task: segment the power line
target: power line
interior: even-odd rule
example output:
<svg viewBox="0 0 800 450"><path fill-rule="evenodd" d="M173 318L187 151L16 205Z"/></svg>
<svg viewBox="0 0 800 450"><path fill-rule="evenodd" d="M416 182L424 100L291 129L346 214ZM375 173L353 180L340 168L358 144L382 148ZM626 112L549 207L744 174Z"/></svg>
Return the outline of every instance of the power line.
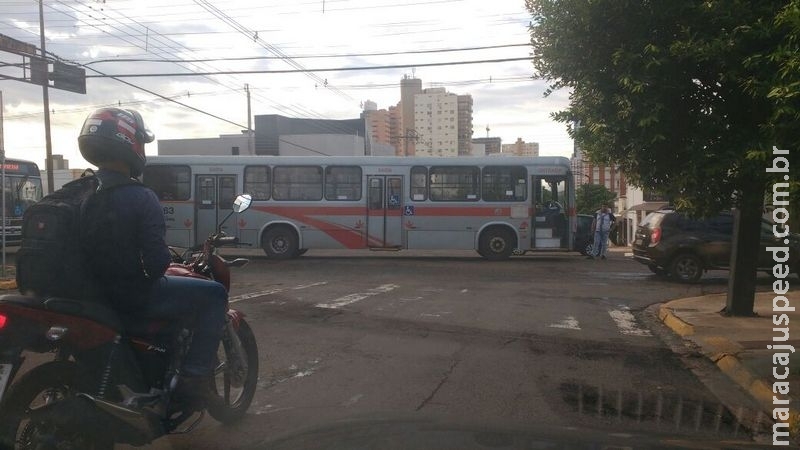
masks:
<svg viewBox="0 0 800 450"><path fill-rule="evenodd" d="M497 63L519 61L529 61L531 57L520 57L518 58L507 58L484 60L463 61L436 63L408 64L403 64L376 66L347 67L335 68L297 69L273 70L241 70L212 72L174 73L125 74L103 75L87 75L87 78L95 78L116 77L120 78L149 77L163 77L220 75L239 74L269 74L292 73L354 71L376 70L427 67ZM327 81L325 85L327 88Z"/></svg>
<svg viewBox="0 0 800 450"><path fill-rule="evenodd" d="M298 62L275 46L270 44L258 37L258 32L255 33L239 23L234 19L222 11L217 8L206 0L194 0L197 4L201 6L221 20L249 38L252 38L255 42L275 55L280 57L285 62L318 83L323 85L326 88L350 100L355 100L347 94L337 89L315 74L307 70Z"/></svg>
<svg viewBox="0 0 800 450"><path fill-rule="evenodd" d="M529 47L530 43L522 44L510 44L487 46L458 48L450 49L440 49L405 51L362 53L340 54L306 55L297 55L291 57L294 59L312 59L335 58L377 56L393 56L411 54L419 54L442 53L505 48L520 47ZM208 58L202 59L164 59L158 60L134 58L123 58L96 60L85 63L83 65L111 62L155 62L174 63L181 62L188 63L193 62L230 61L265 60L284 59L283 57L277 56L252 56L247 57Z"/></svg>

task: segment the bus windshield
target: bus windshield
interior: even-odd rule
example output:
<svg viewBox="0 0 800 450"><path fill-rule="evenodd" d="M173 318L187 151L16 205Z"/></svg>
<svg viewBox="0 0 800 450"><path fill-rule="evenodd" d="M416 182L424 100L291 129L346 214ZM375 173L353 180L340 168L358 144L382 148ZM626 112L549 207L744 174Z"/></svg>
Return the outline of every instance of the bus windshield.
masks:
<svg viewBox="0 0 800 450"><path fill-rule="evenodd" d="M35 203L42 198L42 183L41 179L31 177L27 175L12 175L6 174L3 192L5 193L5 212L7 217L21 217L25 210L31 205Z"/></svg>

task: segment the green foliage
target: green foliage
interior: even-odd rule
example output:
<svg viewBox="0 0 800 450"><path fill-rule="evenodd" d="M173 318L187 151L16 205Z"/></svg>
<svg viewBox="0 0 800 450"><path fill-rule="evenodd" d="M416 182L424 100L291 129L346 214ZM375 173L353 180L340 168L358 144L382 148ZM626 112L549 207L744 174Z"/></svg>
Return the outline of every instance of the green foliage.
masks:
<svg viewBox="0 0 800 450"><path fill-rule="evenodd" d="M607 204L612 205L617 195L609 190L604 185L588 184L583 184L576 189L576 204L577 212L581 214L592 214L600 208L602 204Z"/></svg>
<svg viewBox="0 0 800 450"><path fill-rule="evenodd" d="M526 0L533 19L530 27L534 66L538 76L550 80L551 89L570 88L570 106L553 117L565 123L592 163L617 164L634 184L663 193L698 214L713 213L739 203L743 193L763 192L776 180L765 173L773 145L790 151L790 166L800 166L800 0L764 0L756 2L741 0L674 0L659 2L632 0Z"/></svg>

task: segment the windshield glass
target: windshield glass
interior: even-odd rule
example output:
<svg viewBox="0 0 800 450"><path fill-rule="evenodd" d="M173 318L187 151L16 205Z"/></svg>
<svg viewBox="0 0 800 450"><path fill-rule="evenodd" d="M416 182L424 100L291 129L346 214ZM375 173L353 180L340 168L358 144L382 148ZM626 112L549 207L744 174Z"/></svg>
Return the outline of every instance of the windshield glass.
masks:
<svg viewBox="0 0 800 450"><path fill-rule="evenodd" d="M31 205L42 199L42 183L41 179L27 176L19 176L15 175L11 176L7 174L6 177L4 189L6 213L7 217L21 217L25 210Z"/></svg>

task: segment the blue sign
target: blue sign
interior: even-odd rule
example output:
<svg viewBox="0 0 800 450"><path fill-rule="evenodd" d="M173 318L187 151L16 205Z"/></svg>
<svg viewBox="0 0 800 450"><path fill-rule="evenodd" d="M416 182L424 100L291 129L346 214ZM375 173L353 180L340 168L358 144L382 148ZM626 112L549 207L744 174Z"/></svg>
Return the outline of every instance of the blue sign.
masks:
<svg viewBox="0 0 800 450"><path fill-rule="evenodd" d="M406 205L404 208L404 216L414 216L415 214L415 207L412 205Z"/></svg>

